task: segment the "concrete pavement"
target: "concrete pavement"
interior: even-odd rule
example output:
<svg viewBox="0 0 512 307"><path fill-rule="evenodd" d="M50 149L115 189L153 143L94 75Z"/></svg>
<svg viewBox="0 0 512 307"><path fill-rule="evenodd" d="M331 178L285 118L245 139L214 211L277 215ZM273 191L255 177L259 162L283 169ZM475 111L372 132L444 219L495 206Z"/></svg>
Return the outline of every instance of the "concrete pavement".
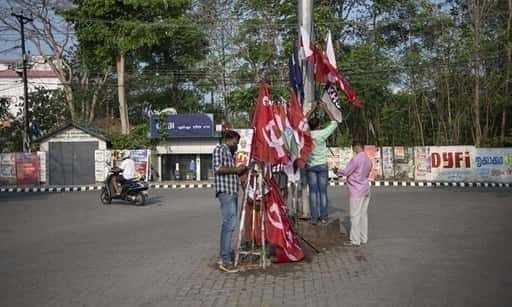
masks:
<svg viewBox="0 0 512 307"><path fill-rule="evenodd" d="M369 211L369 246L359 249L340 247L324 252L308 262L271 269L264 273L254 272L231 274L221 273L215 268L220 214L212 190L153 190L147 206L141 208L119 203L106 207L99 204L99 192L67 193L0 193L0 306L223 306L227 305L258 306L294 305L313 306L504 306L512 304L512 248L509 242L512 234L512 192L508 190L482 190L457 188L435 189L406 187L396 188L374 188ZM343 217L348 214L345 187L331 188L331 213Z"/></svg>

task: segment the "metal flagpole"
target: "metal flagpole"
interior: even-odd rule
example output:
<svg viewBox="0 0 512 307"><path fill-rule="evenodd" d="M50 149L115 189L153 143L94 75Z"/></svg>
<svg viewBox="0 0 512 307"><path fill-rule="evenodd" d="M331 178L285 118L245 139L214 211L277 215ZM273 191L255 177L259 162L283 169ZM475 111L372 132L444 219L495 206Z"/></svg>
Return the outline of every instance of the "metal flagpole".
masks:
<svg viewBox="0 0 512 307"><path fill-rule="evenodd" d="M301 27L307 31L310 35L310 39L313 40L313 22L312 18L313 6L313 0L298 0L298 22L299 42L301 37L300 29ZM303 109L304 112L308 112L311 108L314 98L314 89L313 70L313 66L308 63L303 59L301 64L303 73L304 94Z"/></svg>
<svg viewBox="0 0 512 307"><path fill-rule="evenodd" d="M313 66L304 59L302 59L301 64L303 75L304 95L303 108L303 112L306 113L311 110L314 99L314 89ZM313 20L312 16L313 10L313 0L298 0L298 32L299 42L301 39L301 27L305 29L310 35L310 40L313 40ZM302 217L309 217L310 213L309 206L309 199L308 190L306 186L302 184L302 181L307 179L301 175L298 185L300 197L301 213Z"/></svg>

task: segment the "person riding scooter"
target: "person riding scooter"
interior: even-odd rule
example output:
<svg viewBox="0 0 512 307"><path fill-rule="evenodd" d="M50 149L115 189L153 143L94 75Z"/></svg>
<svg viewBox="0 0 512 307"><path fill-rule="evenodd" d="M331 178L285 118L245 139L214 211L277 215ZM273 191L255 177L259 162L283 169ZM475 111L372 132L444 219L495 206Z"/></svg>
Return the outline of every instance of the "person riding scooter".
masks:
<svg viewBox="0 0 512 307"><path fill-rule="evenodd" d="M122 161L119 167L123 170L122 171L121 176L119 176L115 179L118 179L121 186L122 186L124 182L129 181L135 178L135 165L134 161L130 158L130 154L127 150L123 155L122 157ZM121 190L118 183L114 182L113 186L117 195L121 194Z"/></svg>

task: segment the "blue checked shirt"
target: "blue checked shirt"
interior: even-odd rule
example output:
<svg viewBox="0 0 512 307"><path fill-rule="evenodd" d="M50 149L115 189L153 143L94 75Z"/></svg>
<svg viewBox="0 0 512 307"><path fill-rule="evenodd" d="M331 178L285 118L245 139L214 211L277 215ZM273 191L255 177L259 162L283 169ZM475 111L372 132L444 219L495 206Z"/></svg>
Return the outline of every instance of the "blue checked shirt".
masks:
<svg viewBox="0 0 512 307"><path fill-rule="evenodd" d="M238 194L239 179L238 175L234 174L218 174L218 171L221 166L228 167L235 167L235 161L233 156L230 151L229 147L225 144L220 144L215 147L213 154L213 165L215 173L215 188L216 194L221 193L234 194Z"/></svg>

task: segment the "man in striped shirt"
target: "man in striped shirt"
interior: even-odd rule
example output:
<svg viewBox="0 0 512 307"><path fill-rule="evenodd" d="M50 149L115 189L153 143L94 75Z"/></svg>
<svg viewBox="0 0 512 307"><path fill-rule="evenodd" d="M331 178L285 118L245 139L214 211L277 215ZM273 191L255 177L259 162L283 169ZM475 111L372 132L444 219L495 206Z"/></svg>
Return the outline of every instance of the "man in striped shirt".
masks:
<svg viewBox="0 0 512 307"><path fill-rule="evenodd" d="M232 257L231 242L236 223L236 217L238 198L239 180L239 176L243 175L247 170L247 166L242 166L236 167L234 155L237 150L240 136L236 131L228 130L223 133L222 143L216 146L213 152L213 164L215 175L215 187L216 197L220 202L222 221L220 240L220 253L219 268L224 271L228 272L232 272L236 271L232 262Z"/></svg>

